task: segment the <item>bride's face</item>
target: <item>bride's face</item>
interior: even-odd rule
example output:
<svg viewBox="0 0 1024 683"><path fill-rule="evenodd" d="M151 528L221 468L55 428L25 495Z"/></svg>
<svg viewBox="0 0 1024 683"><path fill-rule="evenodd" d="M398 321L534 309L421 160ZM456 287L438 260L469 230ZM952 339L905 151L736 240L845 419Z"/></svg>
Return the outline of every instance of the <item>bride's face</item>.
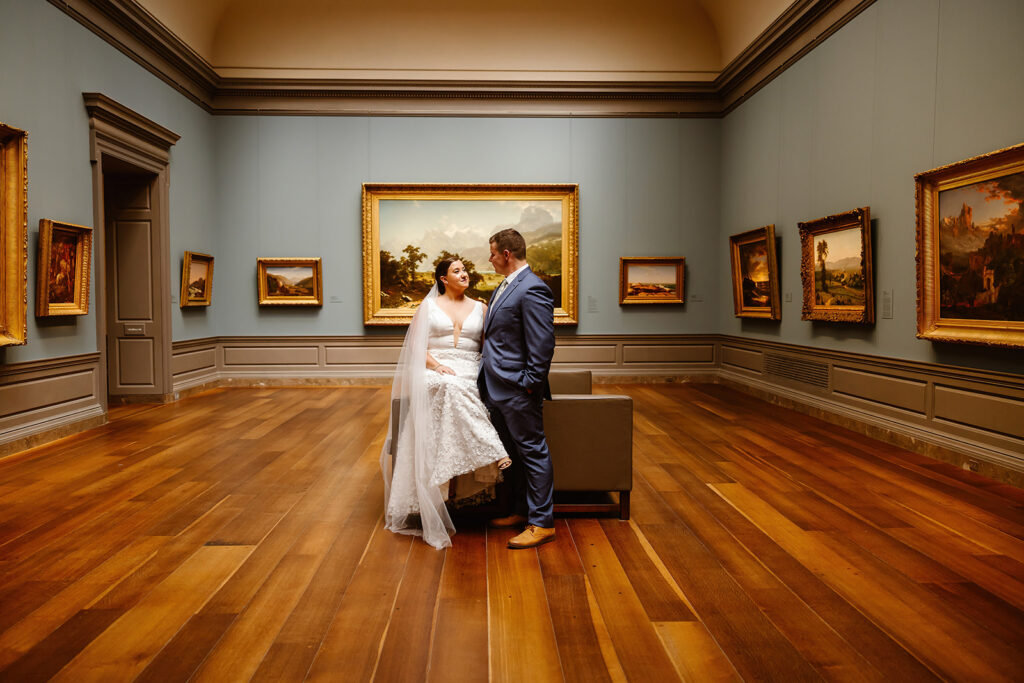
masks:
<svg viewBox="0 0 1024 683"><path fill-rule="evenodd" d="M446 289L451 290L453 294L462 294L469 287L469 276L467 271L462 262L457 260L450 265L447 274L443 279L445 284Z"/></svg>

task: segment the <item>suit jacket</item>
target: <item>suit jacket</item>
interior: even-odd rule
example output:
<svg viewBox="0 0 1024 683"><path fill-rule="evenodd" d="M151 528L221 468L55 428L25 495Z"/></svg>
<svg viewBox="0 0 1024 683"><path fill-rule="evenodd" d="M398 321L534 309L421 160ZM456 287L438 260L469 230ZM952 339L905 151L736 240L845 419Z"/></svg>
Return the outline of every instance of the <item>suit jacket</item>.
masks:
<svg viewBox="0 0 1024 683"><path fill-rule="evenodd" d="M528 266L506 289L499 300L488 308L484 329L484 336L478 382L488 395L497 400L505 400L516 394L535 394L539 396L550 396L547 379L555 344L553 317L553 296L548 286Z"/></svg>

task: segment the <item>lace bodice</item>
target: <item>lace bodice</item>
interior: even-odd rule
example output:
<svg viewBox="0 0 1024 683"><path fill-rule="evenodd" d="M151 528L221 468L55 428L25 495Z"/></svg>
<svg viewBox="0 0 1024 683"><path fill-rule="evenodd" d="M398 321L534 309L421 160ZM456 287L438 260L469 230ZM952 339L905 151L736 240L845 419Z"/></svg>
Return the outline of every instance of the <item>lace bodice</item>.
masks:
<svg viewBox="0 0 1024 683"><path fill-rule="evenodd" d="M454 336L454 324L447 314L439 308L432 299L429 304L429 329L427 346L428 350L436 350L456 348L460 350L480 353L483 326L482 303L475 300L473 309L463 323L457 346L453 346Z"/></svg>

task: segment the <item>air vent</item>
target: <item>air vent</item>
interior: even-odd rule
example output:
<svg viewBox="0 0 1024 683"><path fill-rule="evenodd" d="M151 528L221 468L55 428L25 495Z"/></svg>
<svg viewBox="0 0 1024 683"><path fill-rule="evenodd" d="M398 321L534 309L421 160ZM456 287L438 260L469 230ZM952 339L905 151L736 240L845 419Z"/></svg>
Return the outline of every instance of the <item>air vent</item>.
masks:
<svg viewBox="0 0 1024 683"><path fill-rule="evenodd" d="M766 374L788 379L827 390L829 383L829 372L827 364L779 354L768 353L765 357L765 370Z"/></svg>

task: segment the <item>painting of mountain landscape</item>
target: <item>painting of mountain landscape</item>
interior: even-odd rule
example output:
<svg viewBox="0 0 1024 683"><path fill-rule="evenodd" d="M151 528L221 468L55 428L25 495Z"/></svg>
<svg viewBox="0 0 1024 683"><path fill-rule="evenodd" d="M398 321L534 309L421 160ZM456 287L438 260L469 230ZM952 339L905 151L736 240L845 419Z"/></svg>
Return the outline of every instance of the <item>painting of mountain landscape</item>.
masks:
<svg viewBox="0 0 1024 683"><path fill-rule="evenodd" d="M814 282L815 304L821 306L864 306L866 297L865 290L865 278L862 257L862 242L861 229L857 227L813 236L813 253L817 261Z"/></svg>
<svg viewBox="0 0 1024 683"><path fill-rule="evenodd" d="M471 278L467 296L486 301L504 277L494 272L489 262L489 238L502 229L513 228L522 233L527 245L526 259L532 270L548 284L554 296L554 308L562 307L562 290L563 220L561 200L423 199L381 199L379 203L380 245L380 308L415 309L431 288L434 269L442 259L462 261Z"/></svg>
<svg viewBox="0 0 1024 683"><path fill-rule="evenodd" d="M941 318L1024 322L1024 210L1024 172L1017 172L990 180L940 191L938 201L939 306Z"/></svg>

